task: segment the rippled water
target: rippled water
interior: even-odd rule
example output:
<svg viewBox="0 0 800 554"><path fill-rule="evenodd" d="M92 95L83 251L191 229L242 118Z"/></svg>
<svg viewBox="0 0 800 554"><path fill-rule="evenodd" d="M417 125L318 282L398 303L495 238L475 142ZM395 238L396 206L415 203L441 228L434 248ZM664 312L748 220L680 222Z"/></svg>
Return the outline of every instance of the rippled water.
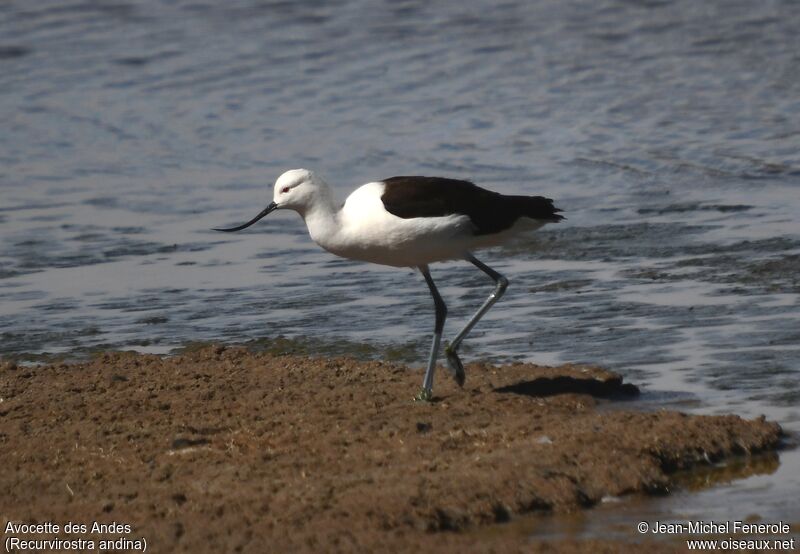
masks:
<svg viewBox="0 0 800 554"><path fill-rule="evenodd" d="M486 252L481 257L511 278L509 292L464 344L464 359L594 362L620 371L646 390L643 401L707 412L767 413L790 430L800 430L800 224L800 10L795 2L616 0L561 2L377 2L195 1L87 2L0 2L0 356L33 359L45 353L74 356L100 348L131 348L162 353L195 341L270 341L281 336L299 340L292 349L393 357L423 365L434 311L426 287L417 273L336 259L313 246L296 214L276 213L240 236L220 236L208 228L249 219L271 199L270 185L285 168L308 167L328 179L342 198L356 184L392 175L415 173L466 178L503 192L542 194L554 197L569 219L515 245ZM453 333L490 290L486 277L464 263L432 268L450 308L449 332ZM720 502L749 502L765 513L788 511L782 495L800 492L796 455L788 454L756 495L745 480Z"/></svg>

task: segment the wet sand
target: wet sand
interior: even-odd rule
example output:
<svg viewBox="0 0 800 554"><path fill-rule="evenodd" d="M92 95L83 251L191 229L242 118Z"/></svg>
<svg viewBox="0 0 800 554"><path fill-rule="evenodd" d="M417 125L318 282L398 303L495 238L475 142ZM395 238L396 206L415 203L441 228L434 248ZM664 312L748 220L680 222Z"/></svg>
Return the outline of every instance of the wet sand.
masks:
<svg viewBox="0 0 800 554"><path fill-rule="evenodd" d="M131 537L146 537L151 552L420 551L538 551L583 552L639 550L642 546L608 540L533 542L525 534L496 532L501 524L531 513L567 513L592 507L608 496L667 493L675 473L733 456L777 449L782 433L779 425L761 419L748 421L735 416L695 416L666 410L649 413L627 410L623 401L638 392L613 373L587 366L467 365L467 384L460 390L441 368L433 403L412 402L423 373L395 363L255 353L239 347L212 346L170 357L107 352L84 363L18 367L9 361L0 365L0 516L4 522L114 522L132 525ZM649 551L674 551L675 545L655 541Z"/></svg>

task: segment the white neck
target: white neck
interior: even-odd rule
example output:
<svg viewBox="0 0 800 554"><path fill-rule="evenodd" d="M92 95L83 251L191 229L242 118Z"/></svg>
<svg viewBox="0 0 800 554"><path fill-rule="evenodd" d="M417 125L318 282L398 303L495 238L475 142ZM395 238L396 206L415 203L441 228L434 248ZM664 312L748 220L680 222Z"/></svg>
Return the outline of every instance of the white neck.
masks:
<svg viewBox="0 0 800 554"><path fill-rule="evenodd" d="M297 210L303 218L307 226L311 238L318 244L324 248L330 243L339 228L338 215L338 210L334 199L328 186L320 186L314 197L313 202L302 211Z"/></svg>

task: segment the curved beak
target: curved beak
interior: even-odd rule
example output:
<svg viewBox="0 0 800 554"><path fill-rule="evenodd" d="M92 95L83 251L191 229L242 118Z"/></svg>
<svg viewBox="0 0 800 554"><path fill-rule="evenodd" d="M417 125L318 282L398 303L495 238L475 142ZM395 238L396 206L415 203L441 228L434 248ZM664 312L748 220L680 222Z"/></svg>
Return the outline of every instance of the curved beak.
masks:
<svg viewBox="0 0 800 554"><path fill-rule="evenodd" d="M246 228L252 225L279 207L275 202L271 202L263 211L261 211L258 215L248 222L238 226L230 228L215 228L211 230L226 232L235 232Z"/></svg>

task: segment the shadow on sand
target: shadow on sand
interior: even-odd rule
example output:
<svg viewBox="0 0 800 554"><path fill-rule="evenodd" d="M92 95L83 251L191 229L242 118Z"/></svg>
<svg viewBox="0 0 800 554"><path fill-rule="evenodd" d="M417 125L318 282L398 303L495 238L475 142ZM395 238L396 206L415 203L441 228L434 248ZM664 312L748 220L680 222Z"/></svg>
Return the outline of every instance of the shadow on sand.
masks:
<svg viewBox="0 0 800 554"><path fill-rule="evenodd" d="M495 388L494 392L505 393L511 393L535 397L546 397L561 394L587 394L595 397L608 399L623 400L636 398L640 392L637 386L627 383L622 383L621 379L600 380L595 378L581 378L566 376L558 376L554 377L542 377L527 381L522 381L506 386Z"/></svg>

